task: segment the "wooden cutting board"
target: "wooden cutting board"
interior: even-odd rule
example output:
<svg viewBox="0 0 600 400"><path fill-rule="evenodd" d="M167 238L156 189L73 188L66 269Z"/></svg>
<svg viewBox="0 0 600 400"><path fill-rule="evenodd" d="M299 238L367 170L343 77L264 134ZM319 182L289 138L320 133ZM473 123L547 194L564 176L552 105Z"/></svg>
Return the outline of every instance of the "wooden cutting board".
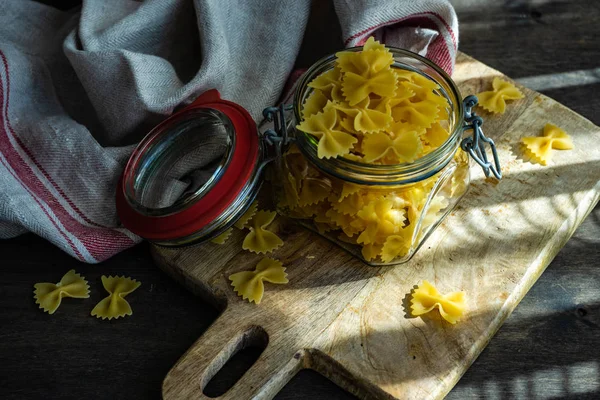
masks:
<svg viewBox="0 0 600 400"><path fill-rule="evenodd" d="M600 188L600 128L560 104L538 93L522 88L527 97L509 105L505 115L493 116L478 108L477 112L485 118L484 132L496 141L505 176L500 183L484 177L478 165L472 165L472 186L457 208L448 216L409 263L393 267L369 267L328 241L289 221L279 220L278 233L286 244L272 255L286 266L290 283L286 285L268 285L261 305L250 304L235 295L227 278L231 273L253 269L262 256L241 250L244 233L236 230L225 245L206 244L177 250L154 247L153 254L160 267L224 311L170 371L163 382L164 399L208 398L202 394L203 388L231 356L244 346L268 344L256 362L221 399L270 399L302 368L313 369L360 398L379 399L440 399L453 387L597 202ZM441 292L465 290L469 299L466 317L455 326L445 322L437 313L414 319L406 314L407 299L412 289L423 280L430 280ZM518 144L522 136L537 136L548 121L560 126L572 135L575 150L555 152L552 163L546 167L524 160ZM502 74L461 53L453 76L464 96L491 89L492 78Z"/></svg>

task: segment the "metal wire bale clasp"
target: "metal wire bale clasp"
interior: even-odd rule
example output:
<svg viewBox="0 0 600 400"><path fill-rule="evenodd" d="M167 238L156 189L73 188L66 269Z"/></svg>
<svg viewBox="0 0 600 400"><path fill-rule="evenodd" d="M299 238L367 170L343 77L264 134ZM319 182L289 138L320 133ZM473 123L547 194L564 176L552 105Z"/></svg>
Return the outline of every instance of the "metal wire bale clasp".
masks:
<svg viewBox="0 0 600 400"><path fill-rule="evenodd" d="M499 181L502 177L501 168L497 151L494 141L484 135L481 127L483 123L483 119L475 114L472 110L477 104L478 100L476 96L470 95L463 100L463 104L465 111L465 116L464 120L463 131L473 129L473 136L463 139L461 143L461 148L469 154L482 168L486 177L490 177L490 171ZM493 163L488 160L485 147L485 143L489 144L493 158Z"/></svg>
<svg viewBox="0 0 600 400"><path fill-rule="evenodd" d="M275 159L281 159L281 155L282 147L288 144L291 139L288 135L288 123L286 120L286 112L290 111L294 106L290 104L282 104L277 107L266 107L263 111L264 122L273 122L273 127L263 131L262 135L266 143L275 149L275 156L269 158L263 161L265 164L274 160Z"/></svg>
<svg viewBox="0 0 600 400"><path fill-rule="evenodd" d="M282 104L277 107L268 107L263 110L263 116L267 122L273 122L273 128L267 129L262 133L265 139L270 145L274 145L276 143L280 143L283 145L287 144L289 140L287 133L286 111L292 110L293 105L288 105Z"/></svg>

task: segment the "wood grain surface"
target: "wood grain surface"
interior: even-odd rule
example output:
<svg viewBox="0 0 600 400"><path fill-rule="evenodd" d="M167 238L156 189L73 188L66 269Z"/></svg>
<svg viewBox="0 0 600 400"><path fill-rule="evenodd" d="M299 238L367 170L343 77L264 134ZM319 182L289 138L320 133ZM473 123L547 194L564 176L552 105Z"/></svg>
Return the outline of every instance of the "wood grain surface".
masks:
<svg viewBox="0 0 600 400"><path fill-rule="evenodd" d="M99 265L84 265L72 259L42 239L29 235L0 243L0 393L2 399L121 399L159 399L162 379L172 365L217 316L215 309L174 282L154 266L146 244L135 247ZM472 366L448 395L448 399L514 398L529 399L596 399L600 397L600 286L600 209L596 208L558 255ZM515 78L563 79L565 73L585 70L588 77L600 66L600 47L596 44L600 33L600 3L595 0L559 1L551 0L453 0L461 22L461 50ZM66 301L52 317L40 312L32 301L32 284L39 281L54 281L71 267L83 273L92 283L92 299ZM103 322L89 317L89 310L102 298L100 274L130 274L143 283L129 299L135 315L119 321ZM322 55L340 48L339 30L330 2L316 3L298 66L308 66ZM600 125L599 80L566 81L564 87L540 89L545 93ZM351 399L355 398L316 372L302 369L278 395L276 399ZM207 388L214 395L222 392L258 357L259 351L240 352L229 365L210 382ZM65 7L78 1L44 0Z"/></svg>

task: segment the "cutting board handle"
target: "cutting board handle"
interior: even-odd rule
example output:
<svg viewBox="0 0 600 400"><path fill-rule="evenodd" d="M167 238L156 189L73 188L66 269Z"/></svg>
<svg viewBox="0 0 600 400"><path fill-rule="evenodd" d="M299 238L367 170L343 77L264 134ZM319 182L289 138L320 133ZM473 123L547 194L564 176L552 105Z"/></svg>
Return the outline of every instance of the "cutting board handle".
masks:
<svg viewBox="0 0 600 400"><path fill-rule="evenodd" d="M275 351L274 346L269 344L269 338L264 329L256 325L238 325L234 323L243 319L237 319L225 311L177 362L164 379L162 390L164 400L179 399L215 399L205 395L203 391L206 386L215 375L235 353L246 347L265 347L261 355L245 374L224 394L217 399L233 399L238 400L260 398L271 398L302 368L304 360L304 351L291 356L288 352Z"/></svg>

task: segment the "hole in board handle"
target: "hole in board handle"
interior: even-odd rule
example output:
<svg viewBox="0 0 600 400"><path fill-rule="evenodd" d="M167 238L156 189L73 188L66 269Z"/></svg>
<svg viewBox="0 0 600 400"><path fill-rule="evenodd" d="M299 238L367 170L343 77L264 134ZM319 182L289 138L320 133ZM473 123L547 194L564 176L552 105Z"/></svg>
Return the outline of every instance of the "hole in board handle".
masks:
<svg viewBox="0 0 600 400"><path fill-rule="evenodd" d="M260 356L267 346L269 340L268 335L262 327L252 326L235 340L231 341L229 346L221 351L219 358L208 369L204 379L203 394L211 398L216 398L223 395L236 384L239 379L248 371Z"/></svg>

